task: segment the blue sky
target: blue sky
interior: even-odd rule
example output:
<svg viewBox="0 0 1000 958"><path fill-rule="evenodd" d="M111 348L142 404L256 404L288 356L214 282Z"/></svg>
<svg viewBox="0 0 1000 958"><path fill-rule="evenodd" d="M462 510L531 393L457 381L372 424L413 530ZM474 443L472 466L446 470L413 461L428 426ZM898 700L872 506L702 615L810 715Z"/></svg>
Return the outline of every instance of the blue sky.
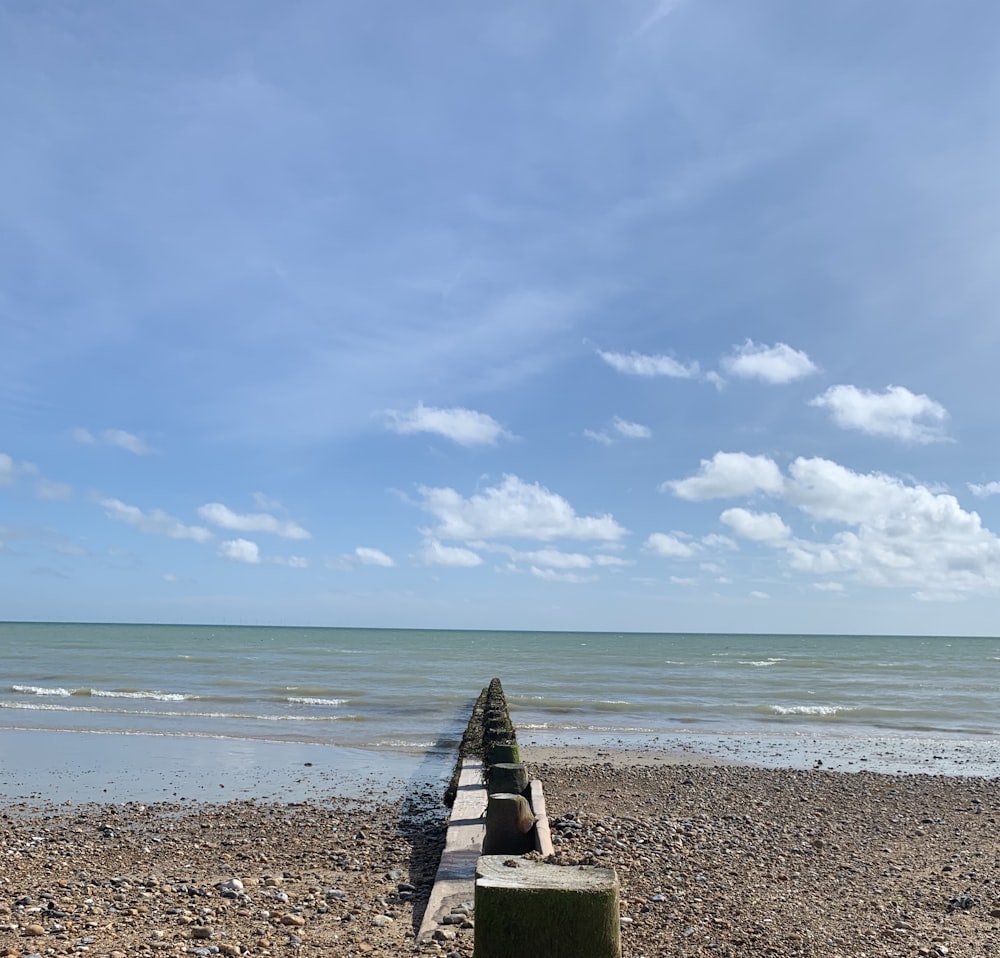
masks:
<svg viewBox="0 0 1000 958"><path fill-rule="evenodd" d="M647 0L536 3L104 2L76 4L0 2L0 618L316 625L696 631L997 634L1000 609L1000 409L996 371L1000 350L1000 6L994 3Z"/></svg>

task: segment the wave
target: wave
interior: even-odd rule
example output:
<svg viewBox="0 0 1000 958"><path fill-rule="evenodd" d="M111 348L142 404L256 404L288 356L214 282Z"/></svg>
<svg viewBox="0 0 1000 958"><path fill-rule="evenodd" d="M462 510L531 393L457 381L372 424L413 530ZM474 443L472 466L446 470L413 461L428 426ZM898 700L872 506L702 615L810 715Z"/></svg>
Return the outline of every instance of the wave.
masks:
<svg viewBox="0 0 1000 958"><path fill-rule="evenodd" d="M768 667L780 662L785 661L785 659L780 657L776 658L770 658L763 660L738 660L738 664L743 665L747 665L755 667Z"/></svg>
<svg viewBox="0 0 1000 958"><path fill-rule="evenodd" d="M187 701L198 697L180 693L151 690L107 690L85 687L69 690L60 686L55 688L38 686L14 685L10 688L15 693L32 695L42 697L56 697L60 698L73 697L118 698L163 701Z"/></svg>
<svg viewBox="0 0 1000 958"><path fill-rule="evenodd" d="M136 710L121 708L101 708L96 706L68 705L52 703L14 702L0 701L0 709L15 710L29 712L53 712L83 714L119 715L134 719L155 718L167 718L177 720L205 719L225 721L233 720L243 722L310 722L351 721L369 721L365 716L353 714L347 715L260 714L224 712L174 712L150 710Z"/></svg>
<svg viewBox="0 0 1000 958"><path fill-rule="evenodd" d="M22 694L28 694L40 696L51 696L68 697L76 693L61 687L50 688L34 686L12 685L11 691Z"/></svg>
<svg viewBox="0 0 1000 958"><path fill-rule="evenodd" d="M348 703L348 699L334 698L310 697L301 697L293 696L287 698L287 701L292 704L319 706L338 707Z"/></svg>
<svg viewBox="0 0 1000 958"><path fill-rule="evenodd" d="M845 706L802 705L792 706L770 705L766 707L767 711L781 715L828 716L835 715L839 713L855 711L856 707Z"/></svg>
<svg viewBox="0 0 1000 958"><path fill-rule="evenodd" d="M191 700L198 697L180 693L166 692L151 690L111 690L89 689L89 694L96 698L102 698L165 701L163 702L179 702ZM87 694L81 690L73 694Z"/></svg>

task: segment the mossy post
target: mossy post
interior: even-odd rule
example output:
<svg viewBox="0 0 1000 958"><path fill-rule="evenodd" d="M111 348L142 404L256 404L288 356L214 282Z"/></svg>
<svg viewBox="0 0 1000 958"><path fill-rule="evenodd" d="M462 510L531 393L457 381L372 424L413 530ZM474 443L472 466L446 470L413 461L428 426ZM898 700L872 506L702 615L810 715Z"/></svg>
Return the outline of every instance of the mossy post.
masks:
<svg viewBox="0 0 1000 958"><path fill-rule="evenodd" d="M495 855L478 859L475 893L474 958L621 958L618 879L613 870L607 868L560 866L529 859Z"/></svg>
<svg viewBox="0 0 1000 958"><path fill-rule="evenodd" d="M534 849L534 838L532 831L536 819L526 798L519 794L507 793L496 793L488 796L487 809L485 819L485 833L482 850L485 855L522 855Z"/></svg>
<svg viewBox="0 0 1000 958"><path fill-rule="evenodd" d="M524 794L528 786L528 776L526 766L520 763L499 763L489 766L487 780L489 794L506 793Z"/></svg>
<svg viewBox="0 0 1000 958"><path fill-rule="evenodd" d="M490 766L501 764L519 764L521 761L518 743L512 739L504 741L494 742L488 746L486 754L486 764Z"/></svg>

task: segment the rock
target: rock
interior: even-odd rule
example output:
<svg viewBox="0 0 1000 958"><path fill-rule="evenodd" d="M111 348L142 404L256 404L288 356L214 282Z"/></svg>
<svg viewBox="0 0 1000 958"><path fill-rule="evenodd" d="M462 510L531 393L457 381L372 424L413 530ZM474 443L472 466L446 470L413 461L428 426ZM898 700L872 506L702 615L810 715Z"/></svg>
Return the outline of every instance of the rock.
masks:
<svg viewBox="0 0 1000 958"><path fill-rule="evenodd" d="M244 884L239 878L231 878L219 883L215 886L224 896L235 897L244 894Z"/></svg>
<svg viewBox="0 0 1000 958"><path fill-rule="evenodd" d="M394 919L392 917L385 915L375 915L371 920L371 924L376 927L386 927L394 923Z"/></svg>
<svg viewBox="0 0 1000 958"><path fill-rule="evenodd" d="M304 916L293 913L287 913L281 916L280 923L287 926L300 927L306 925L306 920Z"/></svg>
<svg viewBox="0 0 1000 958"><path fill-rule="evenodd" d="M445 928L439 928L433 932L433 939L439 941L452 941L457 938L457 934L453 929Z"/></svg>
<svg viewBox="0 0 1000 958"><path fill-rule="evenodd" d="M45 935L45 930L43 926L39 924L29 924L24 929L24 934L29 937L40 937Z"/></svg>
<svg viewBox="0 0 1000 958"><path fill-rule="evenodd" d="M192 939L201 940L211 939L213 934L212 926L196 925L191 927L191 935Z"/></svg>

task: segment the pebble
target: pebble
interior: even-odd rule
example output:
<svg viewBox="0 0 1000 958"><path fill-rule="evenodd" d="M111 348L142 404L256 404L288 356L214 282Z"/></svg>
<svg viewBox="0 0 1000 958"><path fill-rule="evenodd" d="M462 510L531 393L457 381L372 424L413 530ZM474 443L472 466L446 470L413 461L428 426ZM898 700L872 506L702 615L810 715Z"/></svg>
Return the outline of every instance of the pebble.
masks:
<svg viewBox="0 0 1000 958"><path fill-rule="evenodd" d="M239 878L232 878L215 885L222 895L227 895L238 896L244 894L244 884Z"/></svg>
<svg viewBox="0 0 1000 958"><path fill-rule="evenodd" d="M623 937L631 956L692 953L757 955L864 954L871 958L992 954L1000 905L993 869L1000 809L1000 781L957 778L699 766L619 767L608 765L531 767L543 782L560 861L573 866L586 858L615 868L621 883ZM20 958L33 945L50 957L70 953L155 958L188 954L233 958L252 953L285 954L301 946L323 954L432 955L471 958L474 901L463 902L439 930L457 936L416 945L411 918L431 887L445 819L432 794L419 816L397 804L380 807L327 799L290 806L239 801L217 805L180 802L123 807L4 809L0 821L4 863L0 896L0 958ZM305 946L299 924L280 924L287 912L309 928ZM66 931L58 938L51 923L57 910ZM962 936L951 952L941 930ZM99 828L112 821L115 840L104 839ZM26 937L27 925L39 925L45 937ZM212 938L194 939L194 928L211 928Z"/></svg>

